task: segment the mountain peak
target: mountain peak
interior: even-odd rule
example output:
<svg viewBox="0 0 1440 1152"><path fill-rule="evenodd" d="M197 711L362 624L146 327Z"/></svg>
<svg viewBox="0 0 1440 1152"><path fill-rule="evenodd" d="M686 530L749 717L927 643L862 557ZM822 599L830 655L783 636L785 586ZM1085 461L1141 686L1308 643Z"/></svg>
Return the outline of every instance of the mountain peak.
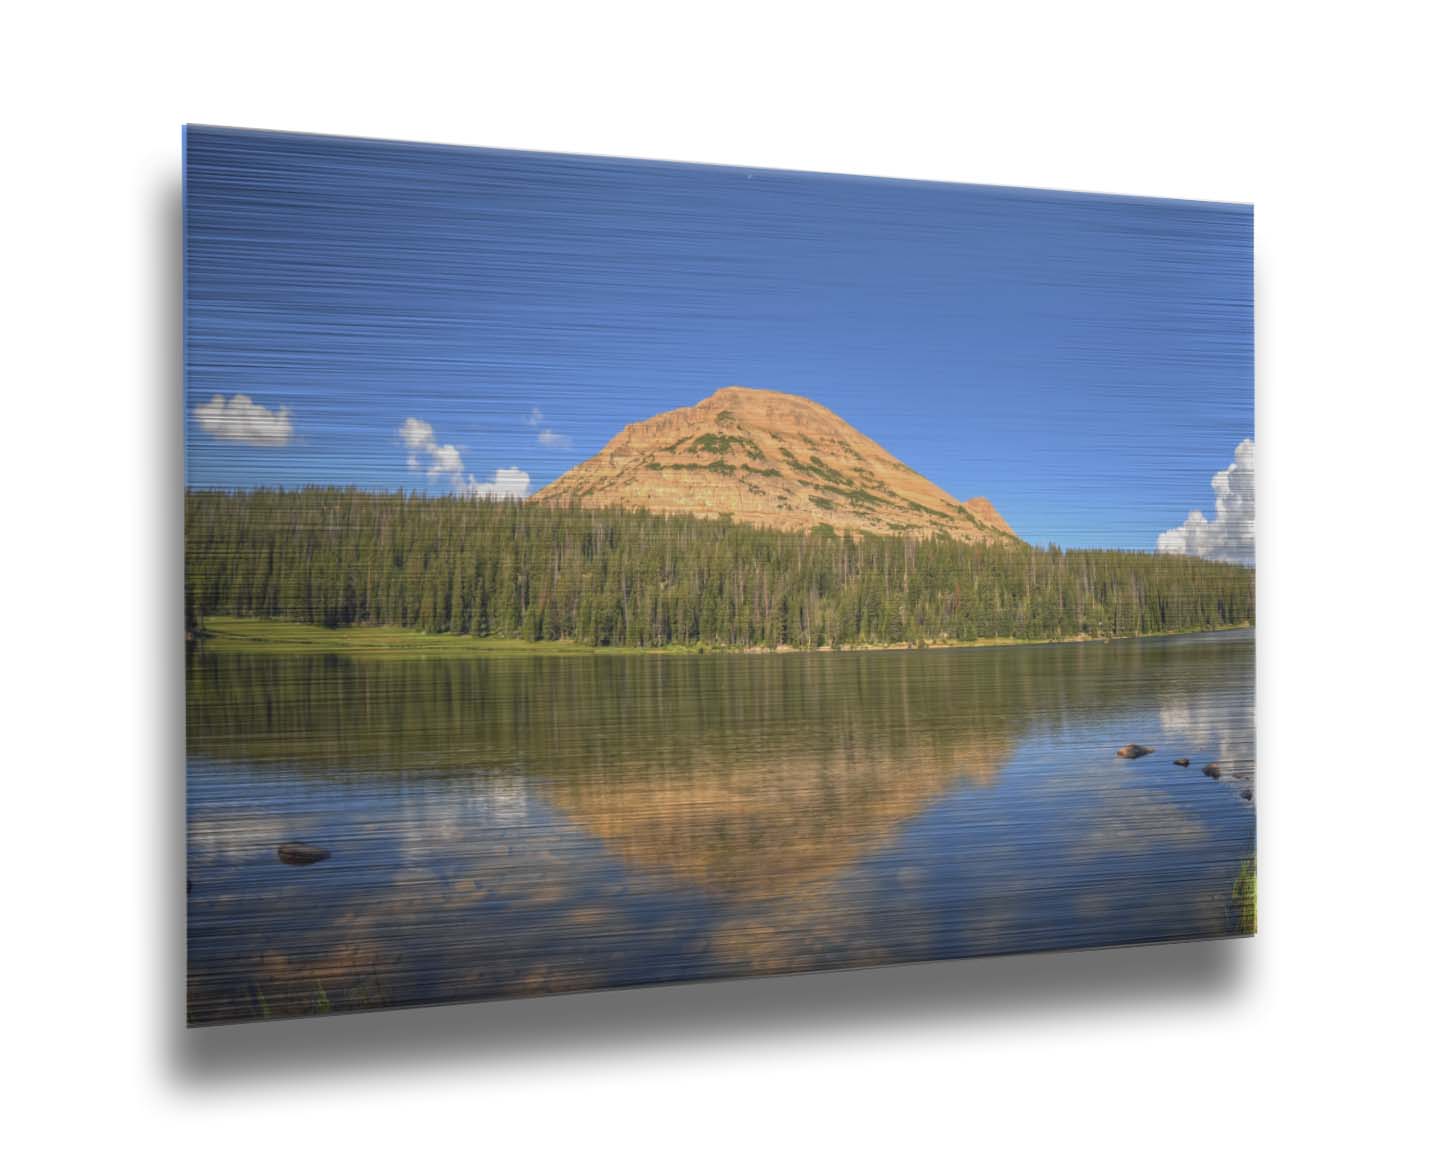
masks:
<svg viewBox="0 0 1440 1152"><path fill-rule="evenodd" d="M1015 541L1013 533L988 500L978 497L961 502L918 474L825 407L803 396L728 385L690 407L666 412L624 428L598 455L572 469L531 497L539 502L577 503L584 507L618 507L710 517L727 515L744 522L791 531L822 530L927 536L943 533L964 541Z"/></svg>

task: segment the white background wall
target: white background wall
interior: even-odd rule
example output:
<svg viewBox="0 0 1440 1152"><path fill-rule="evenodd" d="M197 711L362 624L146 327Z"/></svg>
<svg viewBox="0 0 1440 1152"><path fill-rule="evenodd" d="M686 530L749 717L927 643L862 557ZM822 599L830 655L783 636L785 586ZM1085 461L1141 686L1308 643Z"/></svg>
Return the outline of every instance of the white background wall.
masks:
<svg viewBox="0 0 1440 1152"><path fill-rule="evenodd" d="M348 4L325 9L288 4L21 6L7 12L4 49L5 539L7 921L4 982L7 1125L23 1146L135 1134L147 1147L560 1146L956 1145L1064 1141L1066 1147L1362 1140L1375 1147L1433 1134L1435 862L1435 602L1436 36L1422 5L1080 4L717 6ZM179 649L178 126L185 120L420 140L1256 202L1261 620L1261 931L1258 941L975 962L184 1033Z"/></svg>

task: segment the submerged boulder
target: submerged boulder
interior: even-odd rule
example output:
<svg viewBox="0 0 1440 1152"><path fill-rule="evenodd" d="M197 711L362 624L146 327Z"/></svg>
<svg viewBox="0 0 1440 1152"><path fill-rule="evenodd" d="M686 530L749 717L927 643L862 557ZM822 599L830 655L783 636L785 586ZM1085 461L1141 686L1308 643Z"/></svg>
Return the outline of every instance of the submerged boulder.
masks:
<svg viewBox="0 0 1440 1152"><path fill-rule="evenodd" d="M277 852L279 859L286 864L298 866L312 864L328 859L331 854L329 850L321 847L299 843L287 843L279 846Z"/></svg>
<svg viewBox="0 0 1440 1152"><path fill-rule="evenodd" d="M1253 798L1253 789L1249 787L1245 787L1240 794L1242 799L1246 801L1251 801Z"/></svg>
<svg viewBox="0 0 1440 1152"><path fill-rule="evenodd" d="M1183 757L1172 761L1175 765L1183 767L1188 767L1192 761L1187 757Z"/></svg>
<svg viewBox="0 0 1440 1152"><path fill-rule="evenodd" d="M1153 752L1153 748L1133 743L1130 743L1116 751L1116 756L1121 758L1130 759L1137 759Z"/></svg>
<svg viewBox="0 0 1440 1152"><path fill-rule="evenodd" d="M1219 779L1222 773L1221 766L1217 763L1211 763L1206 765L1203 771L1206 776L1213 779Z"/></svg>

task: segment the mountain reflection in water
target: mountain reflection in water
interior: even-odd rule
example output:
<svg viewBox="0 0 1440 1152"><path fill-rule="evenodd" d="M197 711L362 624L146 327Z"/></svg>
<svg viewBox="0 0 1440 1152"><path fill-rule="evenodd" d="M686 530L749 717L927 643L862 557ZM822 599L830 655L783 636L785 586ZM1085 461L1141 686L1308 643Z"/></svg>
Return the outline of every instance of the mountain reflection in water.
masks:
<svg viewBox="0 0 1440 1152"><path fill-rule="evenodd" d="M1254 778L1254 636L1233 635L1017 649L683 657L624 656L385 660L192 654L187 671L190 1017L197 1022L898 960L1226 934L1230 883L1254 844L1253 809L1239 794ZM300 869L279 862L276 845L297 840L330 848L332 859ZM1134 739L1157 749L1141 761L1117 761L1113 749ZM1227 772L1218 784L1199 767L1220 758Z"/></svg>

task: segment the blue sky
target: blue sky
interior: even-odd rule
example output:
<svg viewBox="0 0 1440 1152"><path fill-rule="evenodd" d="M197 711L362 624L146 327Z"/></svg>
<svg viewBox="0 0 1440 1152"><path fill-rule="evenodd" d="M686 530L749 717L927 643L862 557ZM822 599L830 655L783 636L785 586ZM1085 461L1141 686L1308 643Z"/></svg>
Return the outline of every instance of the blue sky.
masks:
<svg viewBox="0 0 1440 1152"><path fill-rule="evenodd" d="M338 484L380 489L533 491L600 449L624 424L696 402L723 385L797 392L822 403L958 498L986 495L1026 540L1147 549L1195 509L1216 515L1211 483L1253 433L1252 209L1241 206L414 145L189 127L186 133L185 200L187 483L198 486Z"/></svg>

